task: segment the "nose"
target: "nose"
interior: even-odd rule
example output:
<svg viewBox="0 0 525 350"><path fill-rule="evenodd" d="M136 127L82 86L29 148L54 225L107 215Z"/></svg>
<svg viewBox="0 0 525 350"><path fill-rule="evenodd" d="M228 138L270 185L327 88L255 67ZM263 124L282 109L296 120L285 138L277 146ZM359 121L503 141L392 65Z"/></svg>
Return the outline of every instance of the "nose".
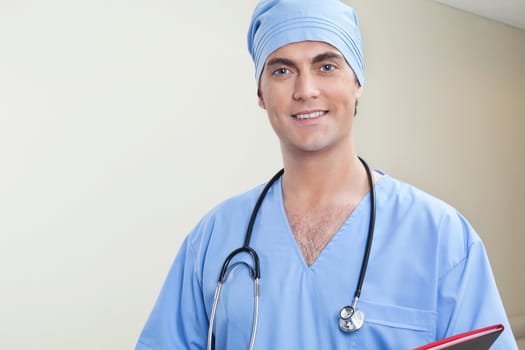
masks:
<svg viewBox="0 0 525 350"><path fill-rule="evenodd" d="M320 89L319 88L318 83L315 78L312 74L307 72L305 73L303 72L296 77L293 96L294 100L305 100L318 97L320 93Z"/></svg>

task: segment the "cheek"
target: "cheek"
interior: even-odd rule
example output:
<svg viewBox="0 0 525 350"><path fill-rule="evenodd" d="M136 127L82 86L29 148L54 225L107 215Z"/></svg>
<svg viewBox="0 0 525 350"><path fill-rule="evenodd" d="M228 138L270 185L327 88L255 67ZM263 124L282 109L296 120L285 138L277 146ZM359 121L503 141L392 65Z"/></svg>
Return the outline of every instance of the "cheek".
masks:
<svg viewBox="0 0 525 350"><path fill-rule="evenodd" d="M287 119L287 112L288 110L285 104L279 102L277 96L271 96L264 100L266 108L265 108L268 120L271 126L275 133L279 135L281 130L283 129Z"/></svg>
<svg viewBox="0 0 525 350"><path fill-rule="evenodd" d="M360 90L353 86L351 81L349 84L335 84L330 87L327 93L330 97L333 102L337 104L353 106L360 96Z"/></svg>
<svg viewBox="0 0 525 350"><path fill-rule="evenodd" d="M265 77L263 77L260 82L259 90L265 105L268 110L271 106L278 107L282 106L287 103L288 98L292 96L293 90L293 82L291 78L286 81L273 81Z"/></svg>
<svg viewBox="0 0 525 350"><path fill-rule="evenodd" d="M277 131L281 122L283 113L270 104L269 106L267 103L266 114L267 112L267 117L272 127L275 131Z"/></svg>
<svg viewBox="0 0 525 350"><path fill-rule="evenodd" d="M283 128L284 128L283 124L277 116L270 111L268 111L268 120L272 129L276 135L280 138L282 137L283 133Z"/></svg>
<svg viewBox="0 0 525 350"><path fill-rule="evenodd" d="M262 95L263 96L262 100L263 100L264 107L271 118L272 115L281 114L287 110L288 104L287 100L284 93L278 90L274 89L270 91L272 93L268 92Z"/></svg>

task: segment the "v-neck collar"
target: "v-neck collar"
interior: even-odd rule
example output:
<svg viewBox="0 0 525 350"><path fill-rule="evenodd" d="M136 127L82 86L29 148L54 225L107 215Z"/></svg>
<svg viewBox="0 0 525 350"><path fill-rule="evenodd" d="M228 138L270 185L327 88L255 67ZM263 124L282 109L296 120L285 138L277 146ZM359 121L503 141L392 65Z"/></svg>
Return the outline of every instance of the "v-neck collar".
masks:
<svg viewBox="0 0 525 350"><path fill-rule="evenodd" d="M370 192L367 193L359 202L343 223L339 229L322 250L311 265L308 265L300 249L294 236L285 210L282 185L282 177L274 184L275 188L275 193L278 205L278 209L281 223L285 229L285 233L290 243L290 245L294 247L294 253L302 265L304 269L313 270L317 268L319 264L321 264L325 257L330 254L330 251L334 250L334 245L343 237L349 234L355 234L356 243L366 239L368 233L368 229L364 232L350 232L355 220L366 220L366 227L368 228L370 204ZM376 192L377 195L378 184L379 186L385 180L383 178L375 184Z"/></svg>

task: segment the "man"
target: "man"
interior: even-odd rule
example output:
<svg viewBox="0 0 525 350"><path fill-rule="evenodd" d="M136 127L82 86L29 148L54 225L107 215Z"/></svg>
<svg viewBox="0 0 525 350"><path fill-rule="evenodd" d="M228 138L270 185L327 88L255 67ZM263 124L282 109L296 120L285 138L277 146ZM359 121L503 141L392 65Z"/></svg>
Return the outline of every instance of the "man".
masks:
<svg viewBox="0 0 525 350"><path fill-rule="evenodd" d="M215 292L223 262L231 252L242 245L252 210L261 192L261 186L226 201L206 215L186 239L172 267L152 313L137 343L138 350L184 349L243 349L409 349L455 334L502 322L507 328L494 345L494 349L517 349L480 239L463 217L448 205L414 188L377 171L367 175L367 169L357 156L353 141L352 128L357 103L362 93L364 81L360 32L354 11L337 0L265 0L255 8L248 35L248 46L255 63L259 105L267 111L269 120L280 141L285 173L268 187L253 224L251 239L223 270L220 294ZM253 286L253 277L258 275L252 249L256 250L260 265L260 286ZM374 201L376 208L375 230L371 231ZM365 255L368 241L371 246L367 267ZM339 317L351 315L359 316L349 322ZM340 308L352 304L348 315ZM370 189L373 182L375 186L375 202ZM362 278L362 288L356 288Z"/></svg>

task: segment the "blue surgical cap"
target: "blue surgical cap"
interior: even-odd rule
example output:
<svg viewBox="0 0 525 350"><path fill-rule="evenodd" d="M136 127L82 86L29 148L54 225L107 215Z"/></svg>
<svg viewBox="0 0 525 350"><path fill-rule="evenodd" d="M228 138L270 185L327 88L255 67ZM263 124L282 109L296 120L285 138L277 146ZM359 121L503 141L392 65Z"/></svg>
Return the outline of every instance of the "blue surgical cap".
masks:
<svg viewBox="0 0 525 350"><path fill-rule="evenodd" d="M258 85L263 68L269 55L276 50L288 44L304 41L320 41L330 44L339 50L355 73L361 86L364 84L363 63L363 55L361 45L361 36L358 24L358 19L354 10L339 0L262 0L255 9L249 27L247 39L249 52L255 64L255 77Z"/></svg>

